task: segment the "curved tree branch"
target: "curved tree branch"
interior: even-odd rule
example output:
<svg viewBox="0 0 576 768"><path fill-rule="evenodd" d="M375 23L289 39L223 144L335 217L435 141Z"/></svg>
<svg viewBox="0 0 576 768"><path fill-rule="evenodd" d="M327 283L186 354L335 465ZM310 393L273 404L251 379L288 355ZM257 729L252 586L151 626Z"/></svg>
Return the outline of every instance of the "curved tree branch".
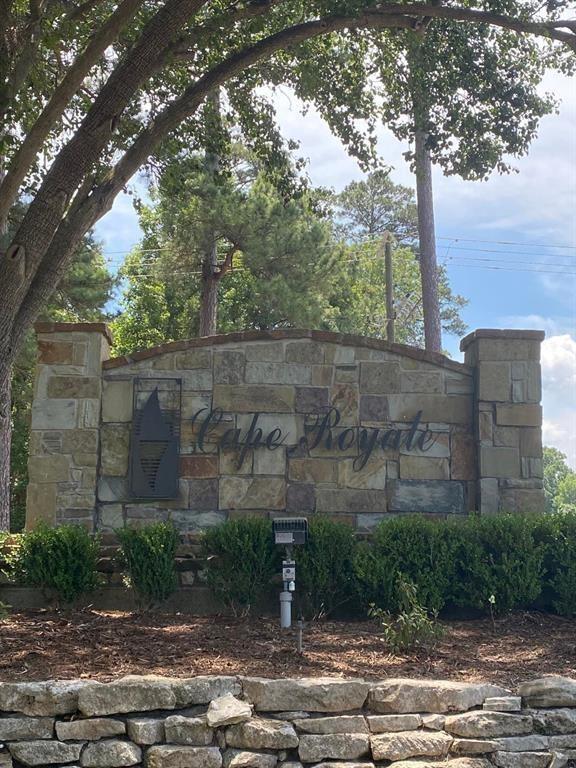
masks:
<svg viewBox="0 0 576 768"><path fill-rule="evenodd" d="M354 16L330 17L293 26L270 36L241 51L231 55L186 89L180 97L174 101L142 132L105 179L78 203L58 228L42 260L43 269L38 271L22 304L15 323L14 332L21 335L33 320L65 270L69 258L85 233L110 209L117 194L167 135L183 121L194 113L209 92L240 72L278 51L327 33L355 28L370 28L377 29L394 28L417 29L423 15L489 24L514 31L555 39L567 44L573 49L576 45L576 35L562 32L543 23L524 21L505 16L467 9L419 4L400 6L394 4L366 10Z"/></svg>
<svg viewBox="0 0 576 768"><path fill-rule="evenodd" d="M20 187L48 135L56 122L61 118L70 100L77 91L90 70L99 60L108 46L115 41L144 0L123 0L111 16L92 38L86 48L78 57L52 95L50 99L28 133L11 161L5 177L0 186L0 228L16 198Z"/></svg>

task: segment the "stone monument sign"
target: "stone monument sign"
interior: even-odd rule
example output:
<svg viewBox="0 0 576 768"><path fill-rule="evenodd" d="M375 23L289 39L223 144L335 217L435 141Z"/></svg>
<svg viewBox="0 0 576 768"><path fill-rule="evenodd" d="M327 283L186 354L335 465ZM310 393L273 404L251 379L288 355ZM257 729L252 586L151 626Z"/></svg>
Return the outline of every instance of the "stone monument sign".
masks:
<svg viewBox="0 0 576 768"><path fill-rule="evenodd" d="M42 519L50 524L79 522L96 531L169 519L183 532L195 531L233 517L326 514L367 532L386 515L421 513L445 517L478 510L482 513L543 510L541 417L540 331L478 330L463 338L464 364L415 348L373 339L325 332L290 330L236 333L173 343L109 359L110 334L104 324L39 323L36 327L39 353L31 425L27 527Z"/></svg>

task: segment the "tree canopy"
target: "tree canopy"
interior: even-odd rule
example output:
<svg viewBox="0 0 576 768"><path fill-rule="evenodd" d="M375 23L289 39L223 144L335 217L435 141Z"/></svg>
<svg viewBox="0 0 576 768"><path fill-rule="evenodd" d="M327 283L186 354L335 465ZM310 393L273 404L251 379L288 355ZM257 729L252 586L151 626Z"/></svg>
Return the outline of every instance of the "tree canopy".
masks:
<svg viewBox="0 0 576 768"><path fill-rule="evenodd" d="M377 84L380 72L373 48L391 45L398 31L419 31L432 19L470 29L504 30L518 44L529 36L540 39L543 52L562 45L571 56L576 49L576 21L560 17L568 4L562 0L543 6L535 0L474 0L461 4L360 2L356 0L313 0L294 4L288 0L258 0L229 4L221 0L119 0L35 2L0 0L0 232L13 205L25 193L31 202L0 259L3 300L0 309L0 527L6 526L6 439L9 417L10 371L30 327L48 301L87 232L110 210L115 198L143 165L160 163L166 149L205 148L210 134L201 109L206 97L219 86L225 91L224 102L247 143L272 166L281 155L282 143L265 90L281 83L292 85L305 102L315 103L331 126L363 163L375 158L374 126L379 117Z"/></svg>

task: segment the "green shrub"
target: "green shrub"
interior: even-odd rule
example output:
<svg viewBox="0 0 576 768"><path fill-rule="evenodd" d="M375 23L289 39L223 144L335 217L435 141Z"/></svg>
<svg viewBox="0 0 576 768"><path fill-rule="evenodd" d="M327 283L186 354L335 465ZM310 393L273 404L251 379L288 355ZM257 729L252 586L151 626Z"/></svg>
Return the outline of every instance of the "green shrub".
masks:
<svg viewBox="0 0 576 768"><path fill-rule="evenodd" d="M452 541L453 562L454 566L448 600L458 607L487 610L491 595L495 597L495 605L498 611L527 608L534 604L542 590L544 567L544 546L536 541L536 529L538 518L531 516L500 514L492 516L470 516L466 520L448 527Z"/></svg>
<svg viewBox="0 0 576 768"><path fill-rule="evenodd" d="M127 571L128 582L135 591L139 607L150 608L164 602L177 588L177 575L175 565L175 559L179 538L177 531L170 523L157 522L138 529L124 528L116 531L121 547L121 560Z"/></svg>
<svg viewBox="0 0 576 768"><path fill-rule="evenodd" d="M545 572L543 590L544 594L543 607L549 610L551 609L562 615L569 616L576 614L576 513L559 513L546 515L538 521L537 530L537 537L544 547L544 566Z"/></svg>
<svg viewBox="0 0 576 768"><path fill-rule="evenodd" d="M359 601L367 608L371 603L384 610L396 613L400 610L399 595L396 585L396 574L402 573L407 580L414 584L422 603L433 611L439 611L444 607L454 575L454 561L452 551L452 543L446 524L419 516L407 516L382 521L375 530L371 547L359 547L354 563Z"/></svg>
<svg viewBox="0 0 576 768"><path fill-rule="evenodd" d="M217 597L238 616L247 614L255 610L270 588L272 577L280 571L280 553L273 543L271 521L256 518L248 518L228 521L219 526L206 530L204 536L204 550L207 557L207 583Z"/></svg>
<svg viewBox="0 0 576 768"><path fill-rule="evenodd" d="M295 558L297 566L297 594L300 598L305 614L313 618L325 617L349 603L353 595L354 579L353 566L355 539L351 526L333 521L328 518L319 517L309 520L309 538L305 546L295 548Z"/></svg>
<svg viewBox="0 0 576 768"><path fill-rule="evenodd" d="M99 580L96 568L99 548L98 538L89 534L84 528L76 525L65 525L53 528L40 523L35 529L22 534L20 545L16 552L12 563L14 574L21 583L54 592L59 600L64 603L72 603L98 587Z"/></svg>
<svg viewBox="0 0 576 768"><path fill-rule="evenodd" d="M415 585L408 580L401 574L397 574L395 580L396 601L399 606L399 611L396 616L373 605L369 608L369 616L381 622L385 642L395 653L416 648L430 648L443 634L442 628L437 622L437 612L428 613L425 607L420 603Z"/></svg>

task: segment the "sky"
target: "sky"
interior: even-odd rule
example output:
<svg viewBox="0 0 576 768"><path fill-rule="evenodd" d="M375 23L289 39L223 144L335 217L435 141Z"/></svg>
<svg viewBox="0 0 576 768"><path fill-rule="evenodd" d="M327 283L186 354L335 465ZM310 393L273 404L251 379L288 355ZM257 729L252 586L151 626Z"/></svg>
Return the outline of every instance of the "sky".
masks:
<svg viewBox="0 0 576 768"><path fill-rule="evenodd" d="M435 168L434 178L437 251L440 262L446 265L453 290L470 300L462 315L469 328L523 328L544 330L547 335L542 347L544 443L561 449L576 470L576 80L558 75L548 75L542 89L553 92L561 101L559 113L544 118L528 155L513 162L518 173L491 176L486 182L466 182L456 177L445 177ZM276 94L279 121L284 137L299 140L298 155L308 159L307 172L312 183L340 190L350 181L363 179L361 169L312 108L303 117L298 100L287 90ZM117 263L141 237L130 197L123 194L95 230L112 262ZM379 151L385 163L393 168L391 175L395 182L414 187L414 179L402 155L408 148L383 127L379 132ZM444 347L454 359L460 359L459 338L444 336Z"/></svg>

